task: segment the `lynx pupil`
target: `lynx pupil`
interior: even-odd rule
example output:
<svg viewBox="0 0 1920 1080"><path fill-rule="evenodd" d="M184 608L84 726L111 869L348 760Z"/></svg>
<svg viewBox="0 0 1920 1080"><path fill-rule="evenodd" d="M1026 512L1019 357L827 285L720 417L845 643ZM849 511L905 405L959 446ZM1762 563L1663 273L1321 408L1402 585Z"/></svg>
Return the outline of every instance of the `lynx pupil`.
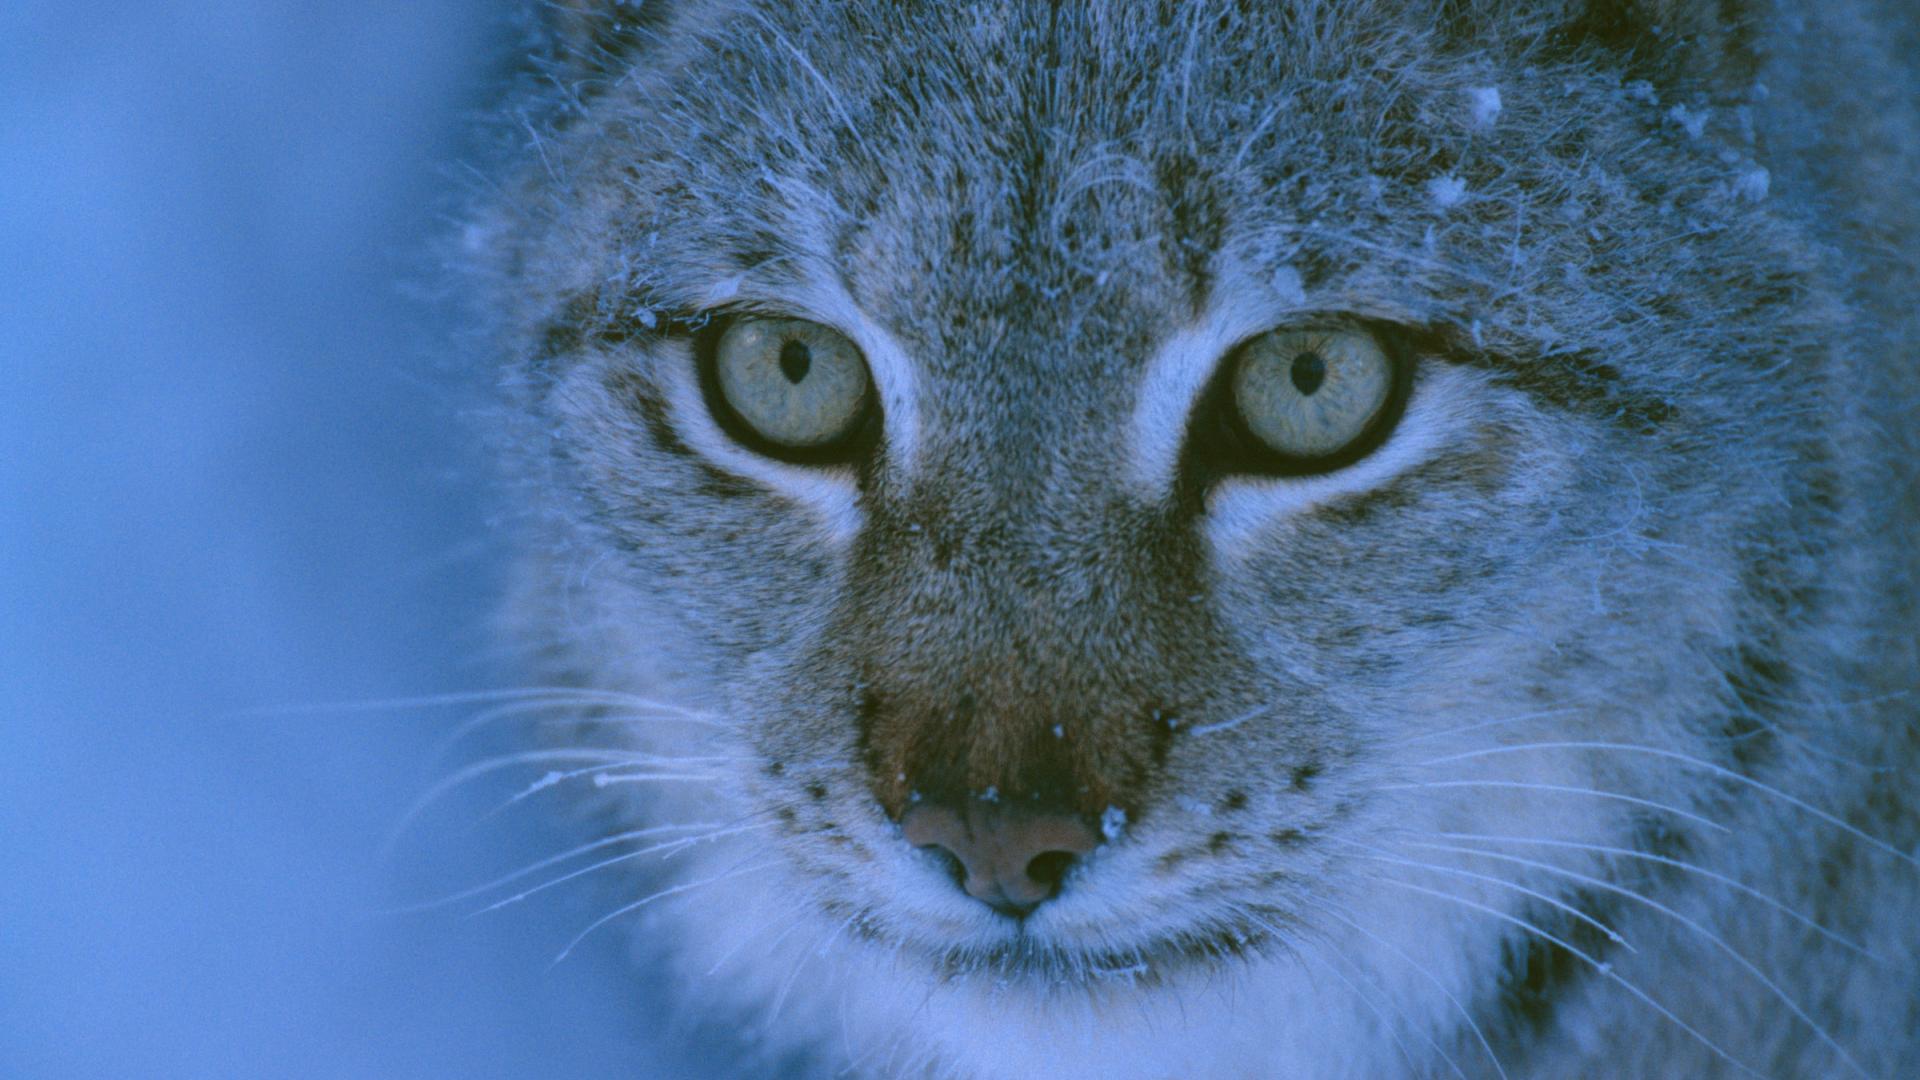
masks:
<svg viewBox="0 0 1920 1080"><path fill-rule="evenodd" d="M789 340L782 345L778 360L780 369L790 383L797 385L805 379L810 370L812 362L811 351L805 343L797 340Z"/></svg>
<svg viewBox="0 0 1920 1080"><path fill-rule="evenodd" d="M1325 381L1326 365L1324 361L1317 353L1309 351L1298 354L1291 363L1290 376L1292 384L1303 395L1309 396L1315 393Z"/></svg>

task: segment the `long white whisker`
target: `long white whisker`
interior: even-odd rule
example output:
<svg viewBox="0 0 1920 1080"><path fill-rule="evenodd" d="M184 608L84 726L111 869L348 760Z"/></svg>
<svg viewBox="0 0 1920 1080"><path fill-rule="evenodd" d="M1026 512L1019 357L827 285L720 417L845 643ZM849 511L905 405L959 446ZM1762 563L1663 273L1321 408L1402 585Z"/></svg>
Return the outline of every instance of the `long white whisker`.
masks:
<svg viewBox="0 0 1920 1080"><path fill-rule="evenodd" d="M1793 732L1778 724L1766 724L1765 730L1795 744L1803 751L1822 760L1872 774L1883 775L1895 771L1895 767L1890 765L1876 765L1854 759L1825 748L1806 737Z"/></svg>
<svg viewBox="0 0 1920 1080"><path fill-rule="evenodd" d="M1772 979L1735 948L1709 929L1675 910L1632 889L1546 862L1459 845L1447 845L1407 841L1412 846L1474 855L1529 867L1612 892L1639 902L1675 920L1717 947L1747 971L1778 998L1791 1012L1815 1031L1856 1073L1866 1076L1866 1071L1839 1042L1808 1014Z"/></svg>
<svg viewBox="0 0 1920 1080"><path fill-rule="evenodd" d="M1778 705L1793 707L1813 706L1831 714L1904 700L1913 696L1915 691L1907 689L1898 689L1863 697L1845 698L1824 701L1783 696L1749 688L1744 695ZM1809 670L1803 665L1790 665L1804 671Z"/></svg>
<svg viewBox="0 0 1920 1080"><path fill-rule="evenodd" d="M1668 1020L1692 1036L1715 1055L1746 1074L1764 1080L1764 1075L1736 1059L1642 990L1613 971L1611 964L1603 963L1575 946L1524 920L1493 908L1459 896L1420 886L1388 876L1382 876L1378 880L1433 897L1465 906L1514 925L1559 947L1588 964L1595 972L1616 983Z"/></svg>
<svg viewBox="0 0 1920 1080"><path fill-rule="evenodd" d="M1398 1028L1386 1015L1374 1001L1316 950L1310 947L1296 950L1297 954L1308 958L1319 964L1346 986L1354 996L1373 1012L1397 1047L1413 1073L1419 1073L1419 1065L1409 1049L1399 1035ZM1278 928L1257 917L1251 918L1272 933L1278 935ZM1456 1064L1453 1068L1458 1075L1459 1070Z"/></svg>
<svg viewBox="0 0 1920 1080"><path fill-rule="evenodd" d="M1421 763L1428 765L1542 749L1596 750L1636 753L1673 761L1700 769L1723 779L1749 787L1779 799L1910 865L1920 868L1920 860L1886 842L1863 831L1832 814L1772 786L1712 762L1668 749L1637 744L1590 741L1565 741L1536 743L1488 748L1434 759Z"/></svg>
<svg viewBox="0 0 1920 1080"><path fill-rule="evenodd" d="M562 720L587 724L652 722L692 724L726 730L727 725L706 715L663 704L644 706L627 705L611 706L599 701L523 700L496 705L483 710L454 728L435 745L435 757L443 757L462 741L489 725L516 716L582 708L617 708L624 711L614 715L568 713Z"/></svg>
<svg viewBox="0 0 1920 1080"><path fill-rule="evenodd" d="M681 782L711 784L718 782L722 777L709 774L635 773L612 773L603 768L592 770L595 788L604 788L618 784L641 783Z"/></svg>
<svg viewBox="0 0 1920 1080"><path fill-rule="evenodd" d="M1357 922L1342 915L1330 905L1315 904L1315 910L1340 922L1392 952L1435 986L1458 1011L1482 1047L1501 1080L1508 1080L1504 1067L1482 1030L1463 1003L1434 975L1398 946L1371 932Z"/></svg>
<svg viewBox="0 0 1920 1080"><path fill-rule="evenodd" d="M709 978L716 974L735 956L744 948L756 940L752 935L744 935L724 952L704 974ZM775 939L775 943L785 936L786 931L796 925L803 919L811 916L812 912L803 909L783 922L781 935Z"/></svg>
<svg viewBox="0 0 1920 1080"><path fill-rule="evenodd" d="M533 863L489 881L434 900L421 902L391 909L387 913L393 915L414 914L446 906L487 893L532 874L588 853L621 843L672 833L725 827L723 823L702 822L659 826L630 830L603 837Z"/></svg>
<svg viewBox="0 0 1920 1080"><path fill-rule="evenodd" d="M672 773L664 772L609 775L609 770L625 767L621 764L601 764L573 770L551 770L483 815L482 820L494 816L535 795L580 777L592 776L595 787L602 788L613 782L668 782L715 783L721 778L713 773ZM729 759L686 759L683 763L711 763Z"/></svg>
<svg viewBox="0 0 1920 1080"><path fill-rule="evenodd" d="M791 970L782 983L770 1005L764 1014L763 1023L768 1030L774 1030L780 1013L784 1007L784 1003L798 977L805 968L809 958L806 950L802 949ZM766 946L766 954L771 955L785 937L802 924L797 920ZM822 948L829 947L837 934L822 944Z"/></svg>
<svg viewBox="0 0 1920 1080"><path fill-rule="evenodd" d="M1459 1080L1468 1080L1458 1064L1424 1025L1417 1025L1412 1022L1404 1008L1378 983L1366 977L1359 965L1343 955L1336 952L1334 958L1347 964L1353 969L1354 978L1385 1000L1390 1008L1399 1015L1403 1024L1417 1032L1440 1057Z"/></svg>
<svg viewBox="0 0 1920 1080"><path fill-rule="evenodd" d="M1583 787L1508 780L1450 780L1378 785L1372 790L1415 790L1427 788L1489 788L1543 791L1562 794L1575 794L1622 802L1668 813L1721 832L1732 832L1727 826L1681 808L1628 794Z"/></svg>
<svg viewBox="0 0 1920 1080"><path fill-rule="evenodd" d="M673 854L695 845L712 842L725 837L771 827L771 823L743 825L695 836L666 841L604 859L546 881L494 902L474 912L475 916L498 910L565 883L616 865L653 854Z"/></svg>
<svg viewBox="0 0 1920 1080"><path fill-rule="evenodd" d="M1612 927L1566 902L1510 880L1457 867L1423 861L1406 859L1387 854L1359 855L1363 858L1474 879L1518 892L1540 901L1586 924L1604 935L1610 942L1623 947L1630 953L1638 951ZM1376 851L1381 850L1357 843L1350 845Z"/></svg>
<svg viewBox="0 0 1920 1080"><path fill-rule="evenodd" d="M1362 966L1337 949L1332 949L1333 955L1352 966L1356 977L1387 999L1408 1027L1419 1032L1421 1036L1434 1050L1459 1080L1466 1080L1465 1074L1458 1063L1440 1044L1431 1032L1427 1031L1425 1025L1414 1024L1404 1008L1399 1005L1385 989L1364 975ZM1308 901L1307 907L1325 914L1332 914L1331 907L1323 902ZM1270 922L1258 916L1249 914L1252 920L1277 935L1279 931ZM1406 1046L1396 1038L1396 1042L1405 1056ZM1375 1007L1374 1012L1379 1016L1379 1010ZM1393 1030L1389 1024L1389 1034Z"/></svg>
<svg viewBox="0 0 1920 1080"><path fill-rule="evenodd" d="M1266 704L1247 711L1227 720L1195 726L1188 729L1187 734L1191 736L1200 736L1232 729L1248 721L1272 712L1277 706L1272 704Z"/></svg>
<svg viewBox="0 0 1920 1080"><path fill-rule="evenodd" d="M468 765L429 788L401 815L384 844L384 850L390 852L418 816L445 795L463 785L490 774L518 766L548 763L593 762L603 766L639 765L648 763L648 755L630 751L595 748L569 748L527 751L494 757Z"/></svg>
<svg viewBox="0 0 1920 1080"><path fill-rule="evenodd" d="M1866 958L1882 963L1885 961L1863 945L1833 931L1775 898L1731 877L1686 861L1633 849L1571 841L1502 835L1446 832L1437 832L1430 835L1457 840L1525 844L1573 849L1649 861L1705 877L1734 889L1763 903L1832 941Z"/></svg>
<svg viewBox="0 0 1920 1080"><path fill-rule="evenodd" d="M655 902L715 884L722 881L771 868L778 864L774 861L766 861L726 872L693 882L684 883L663 889L618 908L594 921L572 939L557 955L551 964L556 965L562 962L593 932L612 921Z"/></svg>
<svg viewBox="0 0 1920 1080"><path fill-rule="evenodd" d="M1423 733L1404 738L1389 740L1378 745L1384 746L1403 746L1465 733L1537 720L1578 714L1584 710L1569 708L1548 710L1475 723L1458 727Z"/></svg>
<svg viewBox="0 0 1920 1080"><path fill-rule="evenodd" d="M283 704L235 710L226 715L259 717L310 714L379 712L528 700L543 700L563 703L675 708L635 695L615 691L557 687L519 687L390 698Z"/></svg>

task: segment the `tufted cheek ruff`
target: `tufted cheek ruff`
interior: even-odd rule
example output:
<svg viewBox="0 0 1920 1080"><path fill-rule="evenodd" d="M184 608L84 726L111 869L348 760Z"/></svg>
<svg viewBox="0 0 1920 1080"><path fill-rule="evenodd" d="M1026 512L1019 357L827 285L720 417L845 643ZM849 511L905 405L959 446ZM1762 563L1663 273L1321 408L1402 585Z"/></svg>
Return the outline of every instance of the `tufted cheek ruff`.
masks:
<svg viewBox="0 0 1920 1080"><path fill-rule="evenodd" d="M1136 818L1145 808L1183 711L1200 708L1203 693L1232 682L1232 651L1210 617L1202 551L1192 528L1155 511L1130 509L1081 494L1074 506L1103 506L1098 513L1056 511L1039 504L1022 513L993 514L984 499L878 509L855 547L839 632L830 636L840 671L853 670L859 746L875 796L895 820L916 805L936 805L970 816L991 812L1066 814L1092 822L1114 807Z"/></svg>

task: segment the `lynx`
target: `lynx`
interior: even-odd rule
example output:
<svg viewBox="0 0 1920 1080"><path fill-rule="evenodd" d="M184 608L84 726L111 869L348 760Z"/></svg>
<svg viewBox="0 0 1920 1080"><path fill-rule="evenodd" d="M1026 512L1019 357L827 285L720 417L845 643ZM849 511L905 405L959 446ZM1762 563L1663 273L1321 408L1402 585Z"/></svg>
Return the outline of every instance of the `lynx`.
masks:
<svg viewBox="0 0 1920 1080"><path fill-rule="evenodd" d="M1916 252L1920 252L1920 23L1896 0L1552 0L1164 2L605 1L554 5L502 131L511 147L466 236L514 418L503 441L524 523L508 619L530 682L559 688L544 750L581 767L553 776L615 884L596 934L631 934L638 978L664 979L739 1075L995 1078L1920 1076L1920 824L1915 813Z"/></svg>

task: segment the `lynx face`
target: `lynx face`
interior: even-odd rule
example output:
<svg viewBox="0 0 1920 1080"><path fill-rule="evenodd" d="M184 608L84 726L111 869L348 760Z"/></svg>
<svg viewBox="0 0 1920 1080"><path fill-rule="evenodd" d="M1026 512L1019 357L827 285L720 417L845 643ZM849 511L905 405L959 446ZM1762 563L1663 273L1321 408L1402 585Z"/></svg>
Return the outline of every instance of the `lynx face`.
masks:
<svg viewBox="0 0 1920 1080"><path fill-rule="evenodd" d="M1568 1025L1650 1030L1673 1059L1765 1069L1771 1050L1648 958L1703 957L1843 1066L1864 1051L1830 1036L1788 971L1754 977L1713 945L1735 926L1837 948L1774 909L1748 904L1730 924L1690 900L1683 866L1730 868L1764 858L1774 817L1831 829L1755 792L1759 784L1825 807L1824 779L1779 772L1795 704L1827 700L1838 570L1823 558L1845 495L1828 427L1866 360L1843 298L1821 285L1822 249L1756 193L1752 138L1718 102L1739 52L1681 5L1663 44L1625 47L1561 5L1492 4L1444 19L1372 5L713 5L585 18L593 61L493 234L526 343L518 381L546 457L529 475L549 506L516 609L554 678L669 702L680 714L643 724L615 711L572 737L697 769L699 784L603 784L623 827L707 820L731 829L631 889L685 891L640 913L697 996L762 1023L761 1039L867 1074L1021 1075L1034 1039L1080 1039L1050 1075L1324 1075L1562 1067L1539 1050Z"/></svg>

